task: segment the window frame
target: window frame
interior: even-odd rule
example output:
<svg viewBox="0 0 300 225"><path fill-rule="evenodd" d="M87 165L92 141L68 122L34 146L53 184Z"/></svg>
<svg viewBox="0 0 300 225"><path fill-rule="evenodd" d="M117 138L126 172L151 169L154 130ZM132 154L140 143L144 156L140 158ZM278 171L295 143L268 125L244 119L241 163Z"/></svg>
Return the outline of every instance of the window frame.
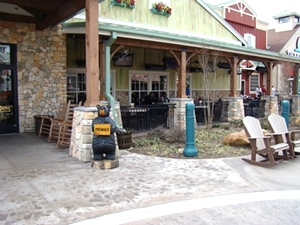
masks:
<svg viewBox="0 0 300 225"><path fill-rule="evenodd" d="M255 91L257 87L260 83L260 74L258 73L253 73L250 75L249 86L249 93L251 94L255 94ZM257 76L257 83L252 85L255 87L251 90L252 84L252 82L253 76Z"/></svg>
<svg viewBox="0 0 300 225"><path fill-rule="evenodd" d="M157 71L137 71L131 70L133 71L129 71L129 81L128 79L129 84L129 88L128 103L129 105L132 101L132 93L135 92L147 92L147 94L152 91L157 91L160 93L163 91L165 91L168 97L169 95L169 77L170 73L169 72ZM134 74L139 74L147 77L147 90L142 89L144 90L134 91L132 89L132 84L131 86L132 75L136 75ZM158 89L160 90L153 90L152 87L152 82L153 78L150 77L155 75L156 76L166 76L166 90Z"/></svg>

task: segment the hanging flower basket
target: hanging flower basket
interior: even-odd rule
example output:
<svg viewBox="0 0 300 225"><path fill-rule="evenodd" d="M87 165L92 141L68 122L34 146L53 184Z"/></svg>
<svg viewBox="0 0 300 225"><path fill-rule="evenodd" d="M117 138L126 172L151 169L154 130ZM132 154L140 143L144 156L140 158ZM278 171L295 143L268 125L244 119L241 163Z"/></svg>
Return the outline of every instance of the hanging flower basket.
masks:
<svg viewBox="0 0 300 225"><path fill-rule="evenodd" d="M111 5L122 7L131 9L135 8L135 0L111 0Z"/></svg>
<svg viewBox="0 0 300 225"><path fill-rule="evenodd" d="M152 13L165 16L169 17L170 16L172 12L172 8L171 8L164 3L163 2L159 2L157 3L153 3L151 10Z"/></svg>

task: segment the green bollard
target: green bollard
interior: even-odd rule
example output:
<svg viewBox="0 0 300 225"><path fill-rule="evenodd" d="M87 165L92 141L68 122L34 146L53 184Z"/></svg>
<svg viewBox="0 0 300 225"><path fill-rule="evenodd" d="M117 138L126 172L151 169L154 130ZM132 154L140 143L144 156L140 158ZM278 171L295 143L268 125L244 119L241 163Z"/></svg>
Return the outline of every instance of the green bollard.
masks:
<svg viewBox="0 0 300 225"><path fill-rule="evenodd" d="M193 103L187 103L186 106L186 144L183 153L184 156L188 157L192 157L197 156L198 151L197 150L195 146L195 140L194 136L195 131L194 122L194 109L195 107Z"/></svg>
<svg viewBox="0 0 300 225"><path fill-rule="evenodd" d="M284 100L283 102L282 100L281 106L281 110L282 108L281 112L282 118L283 116L286 122L287 128L289 128L289 122L290 106L290 102L288 100Z"/></svg>

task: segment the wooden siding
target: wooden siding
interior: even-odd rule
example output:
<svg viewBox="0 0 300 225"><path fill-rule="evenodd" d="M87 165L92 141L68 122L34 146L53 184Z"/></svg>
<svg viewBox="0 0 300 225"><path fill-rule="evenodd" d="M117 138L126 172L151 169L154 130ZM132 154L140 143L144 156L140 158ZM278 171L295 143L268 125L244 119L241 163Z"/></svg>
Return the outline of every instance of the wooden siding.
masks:
<svg viewBox="0 0 300 225"><path fill-rule="evenodd" d="M267 46L267 32L262 30L256 29L256 48L259 49L266 50Z"/></svg>
<svg viewBox="0 0 300 225"><path fill-rule="evenodd" d="M247 33L250 34L254 35L256 38L256 48L259 49L265 50L266 48L267 43L266 36L266 31L262 30L261 30L247 26L246 26L242 24L237 23L229 21L227 22L238 32L243 36Z"/></svg>
<svg viewBox="0 0 300 225"><path fill-rule="evenodd" d="M245 35L243 34L249 33L247 34L251 34L255 36L256 36L256 28L251 27L243 25L243 24L238 23L230 21L227 22L239 33L243 36Z"/></svg>
<svg viewBox="0 0 300 225"><path fill-rule="evenodd" d="M189 32L196 33L200 35L205 35L209 38L214 37L221 37L225 40L237 40L237 38L229 31L216 19L199 4L195 0L175 1L171 1L172 15L169 17L153 14L150 10L148 1L145 0L141 1L136 1L136 5L134 9L130 9L114 6L111 5L110 1L106 1L100 4L99 11L100 18L110 19L118 21L122 21L145 25L182 32Z"/></svg>
<svg viewBox="0 0 300 225"><path fill-rule="evenodd" d="M225 7L225 18L226 20L238 23L251 27L256 27L256 18L251 11L247 8L245 6L242 2L239 2L239 3Z"/></svg>
<svg viewBox="0 0 300 225"><path fill-rule="evenodd" d="M242 16L239 12L231 11L233 10L228 11L228 9L226 9L225 18L226 20L230 21L244 25L248 25L246 26L254 28L256 27L256 18L254 18L251 16L243 14Z"/></svg>

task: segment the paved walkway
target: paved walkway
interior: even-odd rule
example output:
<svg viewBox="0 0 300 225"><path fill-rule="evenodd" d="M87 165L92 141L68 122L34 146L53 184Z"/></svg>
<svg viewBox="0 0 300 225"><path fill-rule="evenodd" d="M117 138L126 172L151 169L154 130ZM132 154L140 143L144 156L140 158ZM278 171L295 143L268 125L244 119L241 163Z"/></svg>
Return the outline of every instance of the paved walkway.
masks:
<svg viewBox="0 0 300 225"><path fill-rule="evenodd" d="M38 137L31 133L0 136L0 224L63 224L78 224L82 225L97 224L159 225L164 224L244 224L299 224L300 212L300 158L286 161L275 167L265 168L250 165L238 158L216 159L170 159L140 155L120 150L120 167L110 170L99 170L91 168L90 163L82 163L68 155L68 149L57 149L54 143L47 143L46 138Z"/></svg>

